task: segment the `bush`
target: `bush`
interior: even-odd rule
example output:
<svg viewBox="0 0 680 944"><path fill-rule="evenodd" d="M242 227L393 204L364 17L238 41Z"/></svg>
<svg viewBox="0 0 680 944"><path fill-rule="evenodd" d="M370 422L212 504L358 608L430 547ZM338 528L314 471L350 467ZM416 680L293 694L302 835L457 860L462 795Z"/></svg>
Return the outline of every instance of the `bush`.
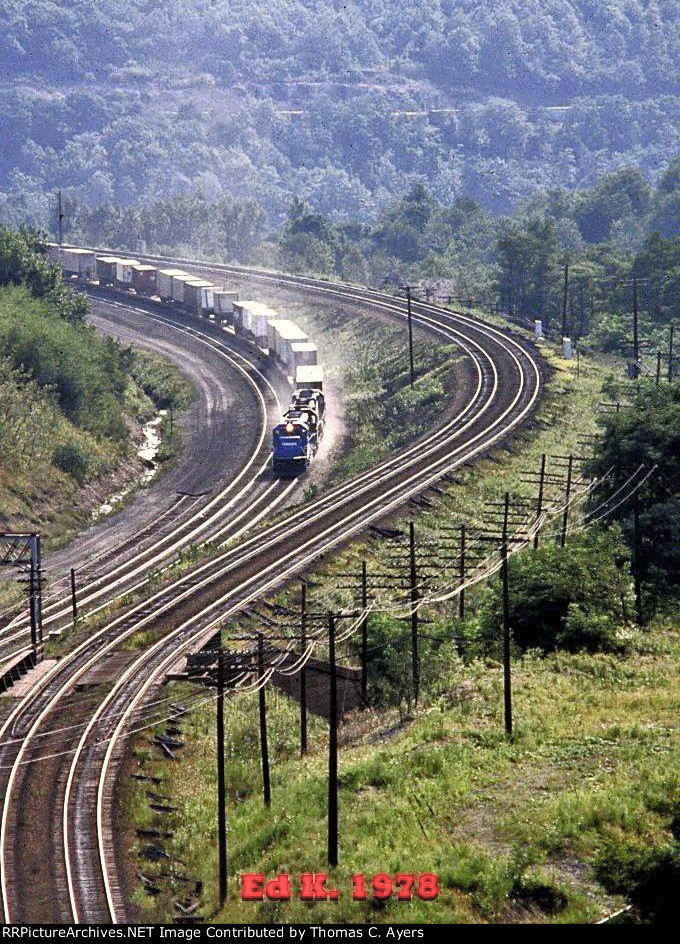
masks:
<svg viewBox="0 0 680 944"><path fill-rule="evenodd" d="M69 443L55 448L51 464L70 475L79 483L81 484L86 480L90 465L90 461L88 456L84 452L76 443Z"/></svg>
<svg viewBox="0 0 680 944"><path fill-rule="evenodd" d="M509 565L510 589L510 623L514 641L524 651L535 648L547 652L560 648L570 651L612 651L618 647L617 628L632 610L630 577L617 530L592 529L572 537L564 549L553 542L543 544L538 550L524 552L511 558ZM496 652L500 643L501 609L500 587L497 583L483 599L478 616L466 624L467 635L476 635L485 651Z"/></svg>
<svg viewBox="0 0 680 944"><path fill-rule="evenodd" d="M587 650L591 652L596 651L607 651L616 647L617 640L616 631L616 623L611 613L586 612L579 603L570 603L564 623L564 629L556 634L556 644L557 648L573 651Z"/></svg>
<svg viewBox="0 0 680 944"><path fill-rule="evenodd" d="M62 318L59 312L49 300L32 298L26 288L11 286L0 290L0 354L8 359L15 369L23 371L42 388L52 391L58 406L70 421L96 435L120 442L127 441L127 432L121 413L126 381L120 348L112 339L100 338L91 326L70 323Z"/></svg>
<svg viewBox="0 0 680 944"><path fill-rule="evenodd" d="M122 353L132 377L159 409L185 409L195 397L195 392L190 384L174 365L157 355L144 351L136 351L129 349Z"/></svg>
<svg viewBox="0 0 680 944"><path fill-rule="evenodd" d="M666 923L675 918L677 896L680 885L680 843L676 843L649 848L610 844L598 859L595 870L598 880L611 892L626 895L638 910L641 918L651 923Z"/></svg>

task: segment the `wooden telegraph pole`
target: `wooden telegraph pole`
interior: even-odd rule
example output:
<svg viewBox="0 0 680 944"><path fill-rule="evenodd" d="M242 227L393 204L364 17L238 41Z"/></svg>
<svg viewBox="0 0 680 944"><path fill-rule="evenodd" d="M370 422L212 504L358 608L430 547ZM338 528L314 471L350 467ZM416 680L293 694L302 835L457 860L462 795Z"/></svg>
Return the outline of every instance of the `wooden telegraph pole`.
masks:
<svg viewBox="0 0 680 944"><path fill-rule="evenodd" d="M302 756L306 755L307 751L307 713L306 680L306 667L304 664L300 671L300 751ZM301 587L301 650L303 655L307 646L306 632L307 616L306 585L302 580Z"/></svg>
<svg viewBox="0 0 680 944"><path fill-rule="evenodd" d="M224 906L227 896L227 845L226 822L226 796L224 742L224 654L220 645L218 661L216 714L217 764L218 798L218 846L219 868L219 896L220 906Z"/></svg>
<svg viewBox="0 0 680 944"><path fill-rule="evenodd" d="M565 493L565 506L563 515L563 519L561 535L561 546L563 549L566 545L569 516L569 508L571 496L573 469L573 455L570 454L568 458L566 486Z"/></svg>
<svg viewBox="0 0 680 944"><path fill-rule="evenodd" d="M546 454L544 453L541 458L541 464L539 476L539 484L537 506L537 521L539 521L543 511L546 467ZM539 530L537 530L534 537L534 549L537 549L539 545Z"/></svg>
<svg viewBox="0 0 680 944"><path fill-rule="evenodd" d="M417 577L415 532L413 520L409 524L410 590L411 618L412 673L412 679L414 703L418 704L420 674L419 655L418 603L420 595L418 590Z"/></svg>
<svg viewBox="0 0 680 944"><path fill-rule="evenodd" d="M458 615L461 620L465 618L465 593L464 586L466 571L466 530L464 522L460 527L460 538L461 542L460 551L459 574L461 582L461 588L458 599Z"/></svg>
<svg viewBox="0 0 680 944"><path fill-rule="evenodd" d="M409 355L410 379L410 386L414 386L414 362L413 339L412 314L411 292L411 288L408 284L406 287L407 305L408 331Z"/></svg>
<svg viewBox="0 0 680 944"><path fill-rule="evenodd" d="M264 804L269 807L271 803L271 792L266 711L266 701L265 686L262 682L264 673L264 642L262 633L257 633L258 651L257 657L258 669L258 679L260 683L259 692L259 715L263 784Z"/></svg>
<svg viewBox="0 0 680 944"><path fill-rule="evenodd" d="M367 565L365 559L362 562L361 589L361 605L362 609L361 626L361 691L362 701L364 705L368 705L367 688L368 654L368 602L367 579Z"/></svg>
<svg viewBox="0 0 680 944"><path fill-rule="evenodd" d="M329 648L330 677L329 698L329 725L328 792L328 866L335 867L338 863L338 738L337 729L338 725L337 712L337 672L335 648L335 623L333 614L329 614L328 622L329 634L328 644Z"/></svg>
<svg viewBox="0 0 680 944"><path fill-rule="evenodd" d="M506 734L511 735L513 727L512 712L511 669L511 646L509 604L508 539L509 493L505 492L502 538L502 566L501 570L502 584L503 658L504 686L504 718Z"/></svg>

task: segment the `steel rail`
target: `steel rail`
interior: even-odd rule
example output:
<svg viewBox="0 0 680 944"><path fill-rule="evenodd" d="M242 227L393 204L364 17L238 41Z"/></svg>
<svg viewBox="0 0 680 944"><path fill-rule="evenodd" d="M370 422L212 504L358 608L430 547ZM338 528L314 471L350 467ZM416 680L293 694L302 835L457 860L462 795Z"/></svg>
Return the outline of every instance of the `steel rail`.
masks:
<svg viewBox="0 0 680 944"><path fill-rule="evenodd" d="M351 534L365 527L367 522L383 515L390 509L402 503L409 494L422 490L426 483L435 480L451 467L455 467L473 455L487 448L508 430L501 424L515 408L523 394L529 373L516 354L510 352L510 347L514 346L531 365L535 374L533 389L524 407L509 425L511 427L520 422L533 405L538 395L540 386L540 375L535 364L517 342L490 326L484 326L483 332L492 336L515 360L520 381L516 395L501 416L469 441L443 457L434 458L431 464L422 469L418 469L406 479L401 478L392 488L373 499L370 506L364 505L331 526L319 535L296 547L282 558L277 559L267 570L257 574L252 580L262 581L262 574L272 569L277 571L268 583L277 583L302 565L300 561L295 559L301 551L311 547L305 560L311 559L319 552L318 541L323 540L322 547L331 546ZM246 556L254 557L277 539L283 529L290 528L290 521L266 529L264 538L257 536L249 541L250 550L246 551ZM404 463L404 453L382 464L382 479L389 480L396 478L408 467L417 465L417 457L410 462ZM491 391L477 413L462 428L452 432L445 441L458 439L492 404L497 395L498 379L496 374ZM168 645L168 638L164 637L149 652L142 655L135 663L134 671L125 674L113 690L118 694L125 681L135 677L135 673L142 670L145 664L155 652L162 651L164 645ZM4 873L4 864L6 844L5 813L9 805L7 798L3 812L3 829L1 838L3 877L2 889L6 918L8 915L7 889ZM343 492L341 488L335 496L337 504L324 507L322 502L316 502L317 506L321 505L316 514L319 519L327 518L342 500ZM390 310L403 317L403 309L397 309L394 305L394 299L388 296L390 304L374 296L371 306ZM228 566L228 570L234 570L244 563L243 544L237 552L231 551L225 557L235 558ZM470 320L444 312L431 306L427 307L438 317L456 323L464 323ZM211 611L221 606L243 588L244 584L239 584L233 590L210 606ZM359 478L363 479L364 485L360 491L367 491L375 487L375 476L372 471ZM74 783L76 766L85 744L85 739L81 739L78 758L74 760L70 773L70 783ZM448 335L452 328L452 324L446 324L444 331L441 319L437 325L432 324L441 334ZM152 685L157 673L153 673L145 679L145 686L139 697ZM418 319L425 323L434 320L423 311ZM67 679L66 684L55 693L61 695L70 685L71 680ZM431 450L433 453L442 448L442 442L434 444ZM51 702L39 718L45 717L53 706ZM180 629L174 631L172 639L187 628L184 624ZM91 658L92 663L101 657L101 652L97 651ZM120 642L120 637L108 643L109 649ZM481 331L480 322L472 321L475 331ZM134 624L126 633L137 631L140 622ZM431 440L441 436L443 430L439 430L428 439ZM457 423L458 417L451 423L446 425L443 429L452 428ZM185 646L190 647L196 640L191 635ZM491 437L488 433L500 424L501 428ZM78 913L78 902L72 902L74 915ZM297 517L309 513L309 507L297 513ZM253 597L263 592L259 585L253 592ZM422 460L422 443L407 452L419 449ZM198 635L203 635L207 632L204 626L197 631ZM67 821L68 803L64 803L64 816ZM480 439L484 441L471 448L470 444ZM455 454L465 450L463 457L455 458ZM106 706L101 706L96 717L104 712ZM69 823L65 822L65 834L68 835ZM465 415L471 405L469 405L459 415ZM104 784L105 774L103 771L100 785ZM94 722L88 729L88 733L94 730ZM287 567L282 569L282 561L287 561ZM301 530L301 526L295 524L295 531ZM188 623L193 624L197 618L193 617ZM352 293L348 293L351 301L355 299ZM224 618L224 614L219 614L218 621ZM479 363L475 362L478 370L481 374ZM24 743L30 740L30 732ZM493 359L489 358L494 371ZM18 768L16 763L11 773ZM337 294L337 286L332 290ZM172 658L177 657L173 651ZM0 731L0 742L3 735ZM237 605L243 605L241 600ZM32 727L31 732L37 729ZM118 730L122 730L122 724Z"/></svg>
<svg viewBox="0 0 680 944"><path fill-rule="evenodd" d="M173 632L171 637L162 639L150 650L140 656L135 664L129 667L123 677L95 713L81 739L69 773L69 783L74 781L76 767L88 738L106 712L107 707L113 704L130 679L139 674L146 663L153 658L154 654L167 648L172 641L171 651L153 673L146 673L145 679L134 698L127 700L127 706L121 714L113 735L110 739L101 772L97 800L97 824L100 859L111 920L117 920L115 897L112 888L110 869L107 859L107 844L104 839L103 814L107 771L117 742L129 719L148 690L166 670L169 663L177 659L177 654L195 643L195 639L191 638L178 649L176 642L196 619L192 618ZM293 562L283 575L279 573L272 579L271 584L277 583L293 572L318 553L317 548L302 563L296 559L301 549L297 548L266 570L279 568L282 561L293 558ZM214 630L229 614L265 591L269 585L259 586L246 600L242 600L232 609L220 614L208 627L200 630L201 637ZM343 538L355 528L346 519L331 527L328 531L337 531L339 527ZM69 818L69 807L65 804L63 826L66 834L75 822ZM214 604L218 607L243 590L242 584ZM72 893L72 904L74 916L79 913L75 893ZM365 527L366 507L361 512L361 527ZM384 502L381 500L377 516L385 513ZM263 571L250 581L261 581ZM396 501L400 504L404 497L400 495ZM316 544L315 538L307 544ZM514 406L514 402L508 408L508 412Z"/></svg>
<svg viewBox="0 0 680 944"><path fill-rule="evenodd" d="M205 337L191 328L155 314L142 310L149 317L197 340L223 358L242 375L255 391L262 420L257 443L246 464L232 480L216 495L188 518L181 521L169 532L152 545L103 573L85 585L79 604L81 611L86 604L106 596L106 602L83 615L91 616L118 598L109 596L111 589L125 583L138 574L149 569L187 545L216 522L243 497L246 491L256 485L268 464L271 453L268 451L264 462L242 490L225 505L220 505L252 467L262 450L268 430L268 412L265 400L260 388L248 371L255 373L262 385L268 388L280 413L282 404L272 384L253 363L238 352L225 349L226 345ZM45 627L71 614L70 596L64 595L48 605L44 610L43 626ZM23 637L27 628L25 616L21 622L15 620L5 626L0 634L0 643L6 644ZM194 524L195 528L162 551L157 551ZM134 535L123 540L112 551L118 551L133 541ZM132 587L126 587L123 593L133 592L143 585L143 581ZM229 527L228 523L216 533L220 537ZM216 509L208 519L205 513L216 505ZM135 569L131 567L139 561L143 561ZM16 657L16 652L4 658ZM122 577L111 579L122 572ZM7 634L12 629L16 630L14 634ZM266 489L261 498L266 497ZM101 557L109 552L102 552Z"/></svg>
<svg viewBox="0 0 680 944"><path fill-rule="evenodd" d="M440 435L442 430L441 429L409 449L392 459L384 460L372 469L364 473L343 488L346 491L360 482L364 482L370 477L382 473L382 471L395 465L396 463L401 462L420 448L423 444L428 443ZM380 308L402 316L403 312L394 305L386 305L383 303ZM460 336L455 340L470 356L474 356L474 354ZM441 330L437 329L431 319L423 318L422 322L439 333L444 334ZM177 327L176 322L164 318L159 315L155 315L156 320L162 321L172 326ZM462 411L457 418L445 427L447 428L460 420L466 411ZM480 393L481 377L481 373L478 368L478 387L476 391L476 395ZM126 588L126 594L138 589L143 584L139 584L130 588ZM108 606L110 601L92 611L91 615ZM147 308L134 308L134 310L144 314L148 313ZM69 613L69 609L65 604L60 616ZM187 331L193 334L198 334L193 328L189 327ZM315 508L318 503L325 500L323 497L310 507ZM474 405L474 397L467 406L470 408ZM305 516L310 509L308 505L303 512ZM109 304L115 304L110 301Z"/></svg>

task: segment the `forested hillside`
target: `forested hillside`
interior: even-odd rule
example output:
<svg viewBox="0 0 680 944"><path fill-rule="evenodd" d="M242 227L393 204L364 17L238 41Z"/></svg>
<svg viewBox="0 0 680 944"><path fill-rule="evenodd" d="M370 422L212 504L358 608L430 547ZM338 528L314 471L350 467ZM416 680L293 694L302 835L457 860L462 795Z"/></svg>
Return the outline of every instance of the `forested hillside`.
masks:
<svg viewBox="0 0 680 944"><path fill-rule="evenodd" d="M0 59L3 64L0 92L0 219L46 224L53 209L53 191L59 187L84 204L118 203L140 206L173 194L203 191L210 199L258 200L272 225L279 224L294 195L333 218L367 219L419 181L443 204L465 195L479 199L491 212L506 212L520 200L548 186L591 186L604 172L633 163L652 179L679 149L680 8L676 0L433 0L409 6L390 0L273 0L179 0L170 4L115 0L10 0L0 8Z"/></svg>
<svg viewBox="0 0 680 944"><path fill-rule="evenodd" d="M89 301L63 284L60 271L45 260L41 242L29 231L12 232L0 226L0 527L10 531L39 526L45 538L62 540L73 530L89 522L92 508L124 483L131 484L144 466L136 467L132 447L138 425L153 417L159 404L184 408L191 397L191 389L170 365L154 355L132 349L100 335L86 321Z"/></svg>

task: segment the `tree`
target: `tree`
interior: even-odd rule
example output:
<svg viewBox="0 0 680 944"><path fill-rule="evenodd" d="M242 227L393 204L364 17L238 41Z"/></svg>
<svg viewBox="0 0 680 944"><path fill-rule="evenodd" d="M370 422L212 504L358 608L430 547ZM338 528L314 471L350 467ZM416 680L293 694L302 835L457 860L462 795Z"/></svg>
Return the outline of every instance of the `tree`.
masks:
<svg viewBox="0 0 680 944"><path fill-rule="evenodd" d="M531 320L540 318L548 325L552 296L555 292L558 277L557 266L557 244L553 223L549 221L532 220L524 227L518 224L506 225L497 242L498 274L497 286L502 304L511 315Z"/></svg>
<svg viewBox="0 0 680 944"><path fill-rule="evenodd" d="M625 485L635 477L641 478L640 466L648 472L655 468L647 482L637 492L642 540L639 564L642 577L654 583L658 593L680 587L680 480L677 473L680 450L680 383L656 385L648 382L641 383L631 405L607 419L602 440L588 469L589 474L602 480L601 486L593 494L592 505L598 505L617 489L627 490ZM621 522L624 537L631 548L634 543L633 499L613 505L609 518Z"/></svg>
<svg viewBox="0 0 680 944"><path fill-rule="evenodd" d="M510 597L510 622L514 642L522 650L537 648L547 652L557 649L598 651L615 649L620 645L617 631L630 609L630 575L626 561L626 553L615 530L592 528L570 538L565 548L547 540L535 551L529 551L513 556L509 561ZM471 619L469 627L480 639L486 651L496 651L500 645L501 609L501 591L497 586L484 597L479 615Z"/></svg>

